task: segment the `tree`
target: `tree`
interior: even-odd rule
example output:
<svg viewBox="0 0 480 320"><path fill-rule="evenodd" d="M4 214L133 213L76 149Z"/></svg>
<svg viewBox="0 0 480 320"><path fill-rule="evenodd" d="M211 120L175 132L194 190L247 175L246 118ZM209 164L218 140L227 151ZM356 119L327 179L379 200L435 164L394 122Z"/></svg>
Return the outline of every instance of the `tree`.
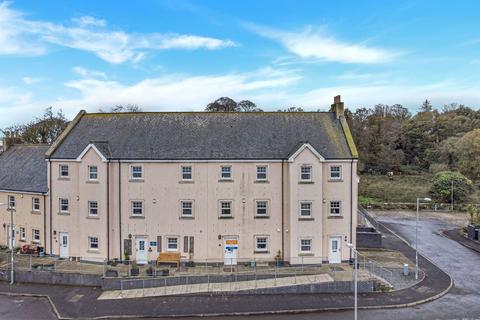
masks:
<svg viewBox="0 0 480 320"><path fill-rule="evenodd" d="M473 185L472 181L460 173L451 171L443 171L437 173L434 177L432 182L432 186L430 192L431 195L436 201L449 203L451 202L451 198L452 180L454 187L454 194L453 192L455 202L462 202L471 194Z"/></svg>
<svg viewBox="0 0 480 320"><path fill-rule="evenodd" d="M471 204L467 206L467 212L468 212L470 217L469 222L471 224L476 225L480 225L480 208L474 206L474 205Z"/></svg>
<svg viewBox="0 0 480 320"><path fill-rule="evenodd" d="M2 130L1 130L5 137L21 139L22 143L39 144L51 144L60 134L64 130L68 123L67 119L61 110L56 113L55 114L50 106L45 111L44 115L41 117L36 117L35 120L27 124L21 125L15 125Z"/></svg>
<svg viewBox="0 0 480 320"><path fill-rule="evenodd" d="M263 112L263 110L259 108L258 108L256 104L248 100L243 100L239 102L238 101L237 107L238 111L245 112Z"/></svg>
<svg viewBox="0 0 480 320"><path fill-rule="evenodd" d="M419 112L431 112L433 111L433 107L431 103L427 98L421 105L420 108Z"/></svg>
<svg viewBox="0 0 480 320"><path fill-rule="evenodd" d="M129 104L125 105L116 105L112 107L111 107L109 111L104 111L103 109L99 109L99 112L102 113L112 113L131 112L142 112L142 110L138 105L134 104Z"/></svg>
<svg viewBox="0 0 480 320"><path fill-rule="evenodd" d="M304 109L300 107L288 107L284 109L280 109L276 111L278 112L304 112Z"/></svg>
<svg viewBox="0 0 480 320"><path fill-rule="evenodd" d="M457 161L457 167L461 172L474 179L480 178L480 129L476 129L471 131L467 133L457 141L454 151L455 156Z"/></svg>
<svg viewBox="0 0 480 320"><path fill-rule="evenodd" d="M213 102L208 104L205 109L205 111L212 112L237 112L239 111L238 104L232 99L228 97L221 97Z"/></svg>

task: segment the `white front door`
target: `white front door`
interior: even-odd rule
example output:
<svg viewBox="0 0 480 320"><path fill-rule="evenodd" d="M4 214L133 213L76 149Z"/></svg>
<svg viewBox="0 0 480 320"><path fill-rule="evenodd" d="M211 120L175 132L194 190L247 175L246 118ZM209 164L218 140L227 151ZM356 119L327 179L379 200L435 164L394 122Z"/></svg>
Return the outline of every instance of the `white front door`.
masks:
<svg viewBox="0 0 480 320"><path fill-rule="evenodd" d="M140 237L142 238L138 237L136 239L136 262L139 264L146 264L148 263L148 259L147 242L146 238Z"/></svg>
<svg viewBox="0 0 480 320"><path fill-rule="evenodd" d="M68 233L62 232L59 233L60 249L60 257L63 258L69 258L69 237Z"/></svg>
<svg viewBox="0 0 480 320"><path fill-rule="evenodd" d="M12 250L14 248L15 244L15 239L14 228L12 233L12 228L10 224L8 227L8 239L9 249Z"/></svg>
<svg viewBox="0 0 480 320"><path fill-rule="evenodd" d="M238 237L232 236L234 237L225 237L224 240L224 265L237 265L238 249Z"/></svg>
<svg viewBox="0 0 480 320"><path fill-rule="evenodd" d="M340 263L341 261L341 237L330 237L329 240L329 263Z"/></svg>

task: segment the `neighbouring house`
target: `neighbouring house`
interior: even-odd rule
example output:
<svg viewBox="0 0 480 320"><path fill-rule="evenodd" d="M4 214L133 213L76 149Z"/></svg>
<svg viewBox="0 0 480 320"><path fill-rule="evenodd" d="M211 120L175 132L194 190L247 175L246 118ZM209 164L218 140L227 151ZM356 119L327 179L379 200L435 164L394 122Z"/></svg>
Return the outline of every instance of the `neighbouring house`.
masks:
<svg viewBox="0 0 480 320"><path fill-rule="evenodd" d="M0 203L3 203L0 207L0 244L4 246L15 247L20 247L26 244L44 246L47 237L45 233L47 199L48 190L47 183L47 163L45 160L45 154L49 146L39 145L18 145L8 146L8 144L4 144L5 150L0 156ZM10 241L11 215L13 210L13 217L14 235Z"/></svg>
<svg viewBox="0 0 480 320"><path fill-rule="evenodd" d="M344 115L344 105L337 96L330 112L300 112L218 113L196 112L88 113L81 111L47 152L49 196L47 223L47 252L64 257L75 257L86 260L124 259L126 253L139 263L155 260L160 252L179 252L184 260L199 262L223 262L227 265L254 259L266 261L282 259L290 263L336 263L350 259L350 251L346 243L355 243L357 196L357 152Z"/></svg>

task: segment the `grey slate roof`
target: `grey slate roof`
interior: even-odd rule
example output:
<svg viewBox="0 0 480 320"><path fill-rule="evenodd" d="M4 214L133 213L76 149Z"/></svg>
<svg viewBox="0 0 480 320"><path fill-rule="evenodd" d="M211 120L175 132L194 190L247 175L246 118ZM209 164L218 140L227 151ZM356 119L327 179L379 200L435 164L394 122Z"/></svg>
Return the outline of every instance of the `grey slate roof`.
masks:
<svg viewBox="0 0 480 320"><path fill-rule="evenodd" d="M5 190L29 192L44 193L48 192L47 179L47 163L45 160L45 153L48 149L48 146L40 145L14 145L5 152L0 155L0 190Z"/></svg>
<svg viewBox="0 0 480 320"><path fill-rule="evenodd" d="M246 113L168 112L152 113L85 114L52 154L53 159L76 159L89 143L95 143L96 147L109 159L140 160L200 160L215 159L219 160L238 159L285 159L296 150L301 143L308 142L326 159L348 159L352 158L340 121L330 112L293 113L271 112Z"/></svg>

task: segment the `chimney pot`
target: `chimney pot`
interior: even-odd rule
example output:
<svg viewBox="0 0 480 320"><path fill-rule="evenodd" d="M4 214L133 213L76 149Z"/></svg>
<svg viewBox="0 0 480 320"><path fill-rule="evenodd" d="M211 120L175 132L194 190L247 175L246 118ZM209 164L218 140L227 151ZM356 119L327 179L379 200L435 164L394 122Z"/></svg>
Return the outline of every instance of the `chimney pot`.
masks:
<svg viewBox="0 0 480 320"><path fill-rule="evenodd" d="M340 103L341 101L341 97L342 96L338 95L334 97L334 101L335 105L336 103Z"/></svg>
<svg viewBox="0 0 480 320"><path fill-rule="evenodd" d="M331 112L334 112L337 119L338 119L343 116L344 116L344 104L341 100L341 96L339 95L338 95L334 97L334 102L331 106Z"/></svg>

